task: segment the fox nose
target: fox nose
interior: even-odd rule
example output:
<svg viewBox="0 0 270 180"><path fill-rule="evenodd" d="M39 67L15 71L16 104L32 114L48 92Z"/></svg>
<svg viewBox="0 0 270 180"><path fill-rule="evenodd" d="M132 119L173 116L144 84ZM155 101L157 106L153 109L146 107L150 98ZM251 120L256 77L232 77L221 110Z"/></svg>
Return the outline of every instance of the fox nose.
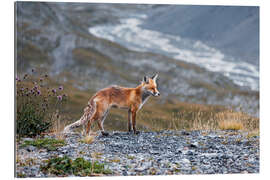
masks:
<svg viewBox="0 0 270 180"><path fill-rule="evenodd" d="M156 96L160 96L160 93L158 92L154 95Z"/></svg>

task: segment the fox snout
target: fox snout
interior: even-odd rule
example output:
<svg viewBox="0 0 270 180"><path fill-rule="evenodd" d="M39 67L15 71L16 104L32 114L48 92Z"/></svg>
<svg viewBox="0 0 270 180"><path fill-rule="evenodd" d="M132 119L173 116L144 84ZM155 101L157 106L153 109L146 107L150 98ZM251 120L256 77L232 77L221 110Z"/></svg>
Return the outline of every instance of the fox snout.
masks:
<svg viewBox="0 0 270 180"><path fill-rule="evenodd" d="M160 94L157 90L157 92L150 91L147 91L148 94L156 97L159 96L160 96Z"/></svg>
<svg viewBox="0 0 270 180"><path fill-rule="evenodd" d="M159 92L155 92L154 95L155 97L160 96L160 93Z"/></svg>

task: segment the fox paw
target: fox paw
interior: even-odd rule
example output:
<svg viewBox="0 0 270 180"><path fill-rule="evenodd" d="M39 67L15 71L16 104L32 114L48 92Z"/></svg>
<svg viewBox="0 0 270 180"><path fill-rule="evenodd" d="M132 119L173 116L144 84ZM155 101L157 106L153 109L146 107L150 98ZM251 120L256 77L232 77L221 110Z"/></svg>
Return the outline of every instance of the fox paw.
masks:
<svg viewBox="0 0 270 180"><path fill-rule="evenodd" d="M134 131L134 134L140 134L140 131Z"/></svg>
<svg viewBox="0 0 270 180"><path fill-rule="evenodd" d="M101 131L103 132L101 132L103 136L108 136L110 134L107 132Z"/></svg>

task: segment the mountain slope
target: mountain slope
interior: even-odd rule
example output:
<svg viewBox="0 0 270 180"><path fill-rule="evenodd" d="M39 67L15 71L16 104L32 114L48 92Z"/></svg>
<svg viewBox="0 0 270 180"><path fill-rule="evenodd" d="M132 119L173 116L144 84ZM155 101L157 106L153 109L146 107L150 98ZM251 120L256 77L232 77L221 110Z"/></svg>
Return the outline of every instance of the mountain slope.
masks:
<svg viewBox="0 0 270 180"><path fill-rule="evenodd" d="M164 33L172 34L191 39L203 41L209 45L222 50L225 54L229 54L234 57L251 63L257 65L259 64L259 7L223 6L181 6L172 5L168 6L156 6L154 10L149 12L149 17L143 27L160 31Z"/></svg>

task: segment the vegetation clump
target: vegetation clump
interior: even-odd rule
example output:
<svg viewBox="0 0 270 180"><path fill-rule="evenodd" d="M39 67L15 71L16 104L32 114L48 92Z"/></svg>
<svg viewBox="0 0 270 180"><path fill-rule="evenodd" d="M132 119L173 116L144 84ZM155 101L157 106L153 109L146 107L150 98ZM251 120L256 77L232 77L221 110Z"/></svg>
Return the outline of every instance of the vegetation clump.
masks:
<svg viewBox="0 0 270 180"><path fill-rule="evenodd" d="M70 175L81 176L93 176L97 174L109 174L113 173L108 169L105 169L104 164L97 162L98 161L92 162L88 161L83 158L80 157L73 160L67 156L63 156L65 157L57 157L47 160L47 164L43 166L41 166L41 169L44 173L49 174L53 174L59 176L66 176Z"/></svg>
<svg viewBox="0 0 270 180"><path fill-rule="evenodd" d="M88 136L84 137L81 141L83 143L88 144L92 144L94 142L95 138L92 136Z"/></svg>
<svg viewBox="0 0 270 180"><path fill-rule="evenodd" d="M25 147L30 145L34 146L38 148L44 148L50 151L54 151L58 149L57 148L65 145L66 144L64 140L60 140L48 138L43 138L45 139L37 139L33 141L26 140L22 145L22 147Z"/></svg>
<svg viewBox="0 0 270 180"><path fill-rule="evenodd" d="M35 76L36 71L32 68L32 74L26 74L22 77L16 76L16 103L17 107L16 112L16 131L18 136L21 137L29 136L32 137L42 134L49 130L52 126L52 119L53 115L61 109L67 99L67 95L63 93L63 85L58 88L50 88L47 81L48 75L39 76Z"/></svg>

